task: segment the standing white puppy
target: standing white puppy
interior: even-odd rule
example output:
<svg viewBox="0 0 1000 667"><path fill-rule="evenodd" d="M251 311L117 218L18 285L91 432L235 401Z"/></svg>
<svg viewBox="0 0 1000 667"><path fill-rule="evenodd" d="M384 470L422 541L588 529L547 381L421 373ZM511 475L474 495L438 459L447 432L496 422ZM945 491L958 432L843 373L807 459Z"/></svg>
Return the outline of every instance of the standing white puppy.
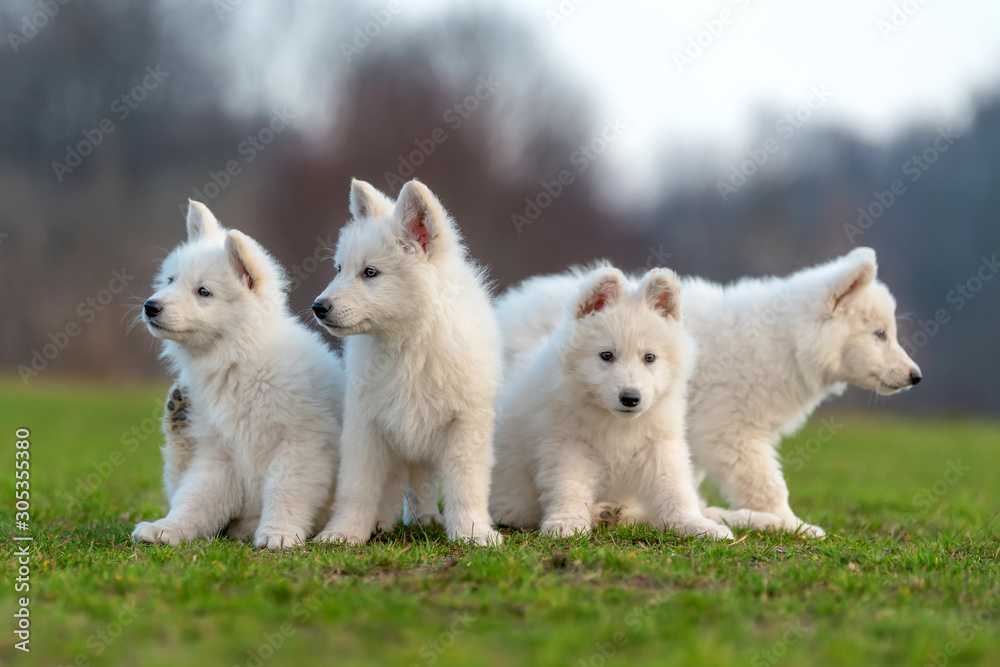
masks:
<svg viewBox="0 0 1000 667"><path fill-rule="evenodd" d="M316 319L334 335L347 338L344 349L348 376L342 458L333 517L317 540L365 543L376 528L394 522L408 477L430 470L440 471L443 485L444 523L449 538L483 545L501 543L501 535L492 528L488 512L495 399L499 389L501 368L499 335L481 270L469 262L457 228L435 196L419 181L406 182L396 203L368 184L354 179L351 190L352 221L341 231L335 255L338 275L313 305ZM415 512L433 517L437 507L418 507Z"/></svg>
<svg viewBox="0 0 1000 667"><path fill-rule="evenodd" d="M156 291L144 305L142 317L152 335L165 341L162 353L184 389L184 428L169 432L164 452L166 485L171 509L164 519L137 524L132 536L135 541L176 544L198 538L213 536L229 524L231 537L253 536L256 546L278 549L302 542L315 531L331 496L337 462L344 377L340 362L320 337L296 320L287 309L287 277L274 259L252 239L237 231L225 231L204 205L191 201L187 220L188 240L166 257L155 283ZM175 417L181 408L176 402L167 409Z"/></svg>
<svg viewBox="0 0 1000 667"><path fill-rule="evenodd" d="M592 514L597 504L612 500L630 505L632 517L663 529L720 539L733 537L729 529L702 516L685 433L686 384L695 362L695 344L681 322L680 286L672 270L654 269L633 285L616 268L600 267L586 275L574 274L580 285L570 303L563 302L561 324L547 337L535 328L539 305L550 309L556 304L533 302L529 280L526 301L508 297L497 305L505 329L542 343L532 349L519 348L520 364L513 364L500 400L496 445L497 459L490 509L497 523L562 535L590 531L594 522Z"/></svg>

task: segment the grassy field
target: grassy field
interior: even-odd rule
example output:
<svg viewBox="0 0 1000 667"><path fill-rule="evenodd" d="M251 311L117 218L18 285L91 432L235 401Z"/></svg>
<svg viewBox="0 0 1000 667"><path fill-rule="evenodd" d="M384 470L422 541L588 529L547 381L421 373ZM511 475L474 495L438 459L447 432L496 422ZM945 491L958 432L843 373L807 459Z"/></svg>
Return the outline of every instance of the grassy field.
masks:
<svg viewBox="0 0 1000 667"><path fill-rule="evenodd" d="M162 516L158 418L165 387L104 387L42 382L26 390L16 381L0 382L1 491L0 616L4 617L0 664L67 665L553 665L590 666L644 664L750 665L1000 665L1000 517L1000 424L963 421L909 421L838 416L833 404L825 431L817 417L784 447L795 510L831 533L824 541L801 541L786 535L738 534L739 542L717 544L625 527L576 539L549 539L526 533L508 533L502 549L485 550L448 544L439 530L401 529L362 548L311 545L277 555L223 540L178 547L133 547L128 537L136 520ZM14 650L16 548L12 542L15 432L19 426L31 429L31 654Z"/></svg>

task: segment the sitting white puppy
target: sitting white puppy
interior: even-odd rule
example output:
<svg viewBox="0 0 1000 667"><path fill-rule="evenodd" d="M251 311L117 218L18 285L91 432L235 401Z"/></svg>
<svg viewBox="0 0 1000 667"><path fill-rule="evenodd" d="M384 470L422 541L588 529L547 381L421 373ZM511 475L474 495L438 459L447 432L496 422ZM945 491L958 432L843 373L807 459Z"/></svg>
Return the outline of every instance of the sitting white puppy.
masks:
<svg viewBox="0 0 1000 667"><path fill-rule="evenodd" d="M165 519L137 524L132 536L135 541L171 544L213 536L229 524L231 536L253 535L256 546L277 549L304 542L317 528L331 497L338 456L344 373L340 362L320 337L291 316L287 304L287 279L281 267L256 242L238 231L225 231L204 205L191 201L187 221L188 239L165 259L155 283L156 292L144 304L142 317L152 335L165 341L162 354L176 374L178 384L184 387L184 433L169 437L164 451L170 510Z"/></svg>
<svg viewBox="0 0 1000 667"><path fill-rule="evenodd" d="M488 511L495 398L499 390L501 366L499 335L481 270L470 262L454 222L428 188L415 180L405 184L395 203L367 183L354 180L351 191L352 221L341 231L335 255L338 275L312 306L318 321L334 335L343 337L349 385L346 398L342 460L333 517L318 540L365 543L377 527L387 527L398 515L405 485L434 488L412 477L439 470L443 485L444 523L449 538L482 545L501 543L501 535L492 528ZM437 510L435 493L424 493L431 498L413 498L416 514L433 517Z"/></svg>
<svg viewBox="0 0 1000 667"><path fill-rule="evenodd" d="M732 539L731 530L702 516L685 434L686 386L695 362L696 346L681 322L680 287L673 271L654 268L638 282L631 282L616 268L600 267L583 276L577 274L578 295L551 336L538 338L533 352L519 347L519 363L513 364L499 402L496 448L497 459L490 505L492 517L500 524L526 528L540 527L546 534L565 535L593 529L592 511L600 502L615 501L629 505L635 519L684 534L701 535L717 539ZM498 302L497 311L504 331L543 332L531 319L552 317L551 310L541 314L531 303L535 296L531 279Z"/></svg>

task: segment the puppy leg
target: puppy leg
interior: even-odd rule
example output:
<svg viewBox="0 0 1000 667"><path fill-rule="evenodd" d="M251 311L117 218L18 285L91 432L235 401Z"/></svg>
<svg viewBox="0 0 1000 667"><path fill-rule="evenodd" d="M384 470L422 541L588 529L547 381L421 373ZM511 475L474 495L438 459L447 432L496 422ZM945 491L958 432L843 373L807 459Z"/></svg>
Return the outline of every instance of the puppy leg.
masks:
<svg viewBox="0 0 1000 667"><path fill-rule="evenodd" d="M687 446L684 442L662 441L647 450L635 471L636 483L644 505L649 508L653 522L660 529L671 528L681 534L702 536L714 539L733 539L733 534L728 528L703 516Z"/></svg>
<svg viewBox="0 0 1000 667"><path fill-rule="evenodd" d="M444 504L444 523L449 539L466 541L480 546L499 545L502 541L502 535L493 528L488 509L490 483L493 460L492 449L493 415L489 413L488 418L456 422L448 434L448 441L441 456L440 467L442 473Z"/></svg>
<svg viewBox="0 0 1000 667"><path fill-rule="evenodd" d="M188 400L180 386L175 384L170 388L166 399L162 427L165 438L165 443L161 450L164 462L164 472L163 477L165 492L169 503L178 487L181 478L187 470L194 455L195 447L189 436L188 420Z"/></svg>
<svg viewBox="0 0 1000 667"><path fill-rule="evenodd" d="M539 491L543 516L540 528L543 533L559 536L590 532L593 526L591 511L596 505L599 481L606 475L598 462L587 456L581 448L568 443L542 442L539 451L539 467L536 474L536 484Z"/></svg>
<svg viewBox="0 0 1000 667"><path fill-rule="evenodd" d="M393 461L390 465L390 471L384 488L376 521L376 532L391 532L400 520L401 510L407 482L407 467L402 461Z"/></svg>
<svg viewBox="0 0 1000 667"><path fill-rule="evenodd" d="M725 498L733 508L752 510L757 516L747 517L749 524L761 530L785 530L809 537L822 537L826 534L821 528L804 522L795 515L789 504L789 493L770 434L761 433L740 443L738 450L720 448L709 462L709 473L719 484ZM714 508L705 508L706 516L724 516Z"/></svg>
<svg viewBox="0 0 1000 667"><path fill-rule="evenodd" d="M255 547L277 550L304 543L310 535L314 519L327 497L327 492L333 477L333 461L325 453L324 443L318 440L313 442L298 440L280 443L266 473L263 491L261 518L254 535Z"/></svg>
<svg viewBox="0 0 1000 667"><path fill-rule="evenodd" d="M368 423L355 416L355 411L347 409L342 444L341 462L338 476L336 496L333 507L333 516L324 529L316 537L317 541L363 544L369 540L376 526L380 504L392 461L387 443Z"/></svg>
<svg viewBox="0 0 1000 667"><path fill-rule="evenodd" d="M172 498L170 511L166 517L154 522L142 522L137 525L132 535L132 541L176 545L198 538L215 536L237 512L242 502L242 491L233 472L230 462L223 457L211 457L206 455L202 458L195 457Z"/></svg>
<svg viewBox="0 0 1000 667"><path fill-rule="evenodd" d="M409 505L409 512L405 519L408 524L413 523L426 526L433 524L444 526L444 520L438 506L439 492L438 481L435 472L430 464L410 464L409 469L409 490L406 497Z"/></svg>

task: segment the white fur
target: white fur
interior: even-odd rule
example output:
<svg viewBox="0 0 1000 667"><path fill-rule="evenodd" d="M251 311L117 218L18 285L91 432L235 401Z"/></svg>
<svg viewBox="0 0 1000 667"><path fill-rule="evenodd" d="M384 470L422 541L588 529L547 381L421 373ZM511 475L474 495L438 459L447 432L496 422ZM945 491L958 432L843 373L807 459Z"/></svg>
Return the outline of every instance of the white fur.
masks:
<svg viewBox="0 0 1000 667"><path fill-rule="evenodd" d="M685 320L701 351L691 383L688 410L688 439L699 476L707 473L735 510L703 508L708 518L765 529L782 529L819 537L824 531L799 519L790 508L787 488L775 450L782 437L797 431L824 399L842 393L848 383L888 395L909 387L921 371L896 342L895 302L886 286L877 280L876 254L870 248L859 248L842 257L784 278L746 279L726 287L695 278L682 280ZM530 279L501 299L501 308L517 309L524 328L501 317L507 366L516 368L531 340L558 325L550 312L578 288L578 278L571 274ZM884 340L874 335L878 329L885 330Z"/></svg>
<svg viewBox="0 0 1000 667"><path fill-rule="evenodd" d="M445 527L449 538L482 545L500 543L501 535L492 528L487 508L491 469L494 404L500 382L500 348L498 331L481 271L470 262L454 222L428 188L415 180L405 184L396 203L365 182L353 181L351 196L352 220L341 231L335 255L338 275L317 300L317 319L334 335L347 337L344 346L348 378L341 468L333 518L317 539L363 544L377 527L395 520L407 481L421 492L408 500L421 521L436 520L436 486L431 478L438 471L442 479ZM368 267L378 272L373 278L363 275Z"/></svg>
<svg viewBox="0 0 1000 667"><path fill-rule="evenodd" d="M337 465L344 372L339 359L316 334L297 321L288 310L284 270L255 241L237 231L225 231L205 206L191 201L188 216L188 240L165 258L150 299L163 309L152 318L144 312L143 319L153 336L164 340L162 354L186 394L188 416L183 437L190 450L176 451L170 438L164 452L170 511L164 519L138 524L132 536L135 541L176 544L198 538L212 537L229 524L231 535L253 535L256 546L277 549L303 542L318 526L331 496ZM197 294L203 286L211 296Z"/></svg>
<svg viewBox="0 0 1000 667"><path fill-rule="evenodd" d="M498 304L497 314L508 337L508 353L516 358L499 402L496 444L497 460L490 506L496 522L561 535L592 530L594 509L599 503L620 502L630 506L633 518L686 534L706 535L716 539L733 537L729 529L705 518L701 513L690 456L684 437L685 396L696 353L694 342L681 323L680 287L674 272L655 268L639 281L629 281L619 270L604 265L591 271L554 279L570 288L571 295L559 304L549 301L545 283L533 280ZM547 331L541 320L554 314L562 319L554 331Z"/></svg>

